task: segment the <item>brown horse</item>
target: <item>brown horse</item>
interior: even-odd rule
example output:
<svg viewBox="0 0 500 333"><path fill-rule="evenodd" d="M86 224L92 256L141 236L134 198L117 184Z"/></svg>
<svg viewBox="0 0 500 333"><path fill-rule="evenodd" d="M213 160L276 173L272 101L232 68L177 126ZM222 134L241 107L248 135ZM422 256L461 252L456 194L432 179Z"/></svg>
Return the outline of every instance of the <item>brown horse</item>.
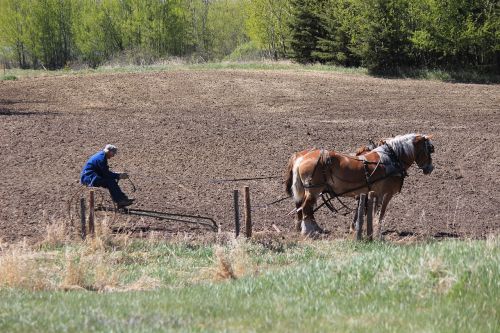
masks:
<svg viewBox="0 0 500 333"><path fill-rule="evenodd" d="M291 196L293 196L292 190L291 190L293 182L293 167L296 160L310 152L319 150L315 148L311 148L292 154L289 160L285 174L285 184L286 192ZM369 144L357 148L355 152L355 156L365 155L386 142L381 139L377 145L370 139ZM298 205L295 210L297 213L296 225L295 226L296 231L301 232L302 213ZM350 227L353 229L353 226Z"/></svg>
<svg viewBox="0 0 500 333"><path fill-rule="evenodd" d="M368 152L368 148L358 150L359 156L350 156L331 151L315 149L302 151L294 154L290 157L287 168L286 191L293 196L296 205L297 221L300 225L302 234L307 235L322 231L315 221L313 213L317 198L322 193L329 193L333 196L344 197L354 197L362 193L374 191L377 199L378 219L380 224L384 216L387 206L393 195L400 192L407 169L414 163L423 170L423 174L430 174L433 169L431 154L435 151L429 136L413 133L380 141L380 146Z"/></svg>

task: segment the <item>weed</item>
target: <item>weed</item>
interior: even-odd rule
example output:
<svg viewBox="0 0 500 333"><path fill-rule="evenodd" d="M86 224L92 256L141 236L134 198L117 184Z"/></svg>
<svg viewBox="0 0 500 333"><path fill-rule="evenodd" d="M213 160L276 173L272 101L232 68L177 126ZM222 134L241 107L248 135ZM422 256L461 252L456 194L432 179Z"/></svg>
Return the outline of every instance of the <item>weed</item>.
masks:
<svg viewBox="0 0 500 333"><path fill-rule="evenodd" d="M17 80L17 77L14 75L4 75L2 78L2 80L7 81L13 81Z"/></svg>

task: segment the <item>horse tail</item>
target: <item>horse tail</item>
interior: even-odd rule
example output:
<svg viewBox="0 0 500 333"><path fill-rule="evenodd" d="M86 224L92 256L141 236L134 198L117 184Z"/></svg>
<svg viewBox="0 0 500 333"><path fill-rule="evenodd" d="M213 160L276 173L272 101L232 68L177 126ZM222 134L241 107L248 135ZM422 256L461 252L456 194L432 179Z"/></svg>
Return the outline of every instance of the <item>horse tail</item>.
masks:
<svg viewBox="0 0 500 333"><path fill-rule="evenodd" d="M285 190L288 195L293 195L292 191L293 179L293 169L296 159L297 155L295 152L289 159L287 165L285 173Z"/></svg>
<svg viewBox="0 0 500 333"><path fill-rule="evenodd" d="M298 153L294 153L290 158L288 162L286 170L285 187L286 192L291 195L296 203L300 203L303 201L304 193L304 187L301 179L299 173L299 168L300 164L303 159L304 152L300 152Z"/></svg>

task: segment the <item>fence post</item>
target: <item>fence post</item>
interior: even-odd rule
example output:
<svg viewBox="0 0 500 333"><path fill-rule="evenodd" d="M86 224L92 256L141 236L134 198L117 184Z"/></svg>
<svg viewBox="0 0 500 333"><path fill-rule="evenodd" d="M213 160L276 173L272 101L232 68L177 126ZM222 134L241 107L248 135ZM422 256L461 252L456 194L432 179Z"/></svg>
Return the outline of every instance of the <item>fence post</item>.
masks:
<svg viewBox="0 0 500 333"><path fill-rule="evenodd" d="M247 238L251 238L252 234L252 227L251 214L250 193L249 186L245 186L244 189L244 201L245 207L244 205L245 213L245 224L246 236Z"/></svg>
<svg viewBox="0 0 500 333"><path fill-rule="evenodd" d="M239 236L240 230L239 209L239 191L237 190L233 190L233 200L234 208L235 228L235 237L237 238Z"/></svg>
<svg viewBox="0 0 500 333"><path fill-rule="evenodd" d="M85 202L85 198L83 197L81 198L80 199L80 209L81 227L81 236L84 241L86 238L86 216L85 212L86 212Z"/></svg>
<svg viewBox="0 0 500 333"><path fill-rule="evenodd" d="M362 237L362 230L365 212L366 204L366 194L362 193L364 194L360 194L357 217L356 226L356 239L361 241Z"/></svg>
<svg viewBox="0 0 500 333"><path fill-rule="evenodd" d="M89 197L89 234L93 237L95 234L94 217L95 217L94 213L95 211L94 205L95 207L95 202L94 198L95 198L94 194L94 190L90 190Z"/></svg>
<svg viewBox="0 0 500 333"><path fill-rule="evenodd" d="M373 240L373 219L374 213L373 215L375 205L375 201L376 197L374 191L370 191L368 194L367 213L367 226L366 224L367 230L367 237L369 241Z"/></svg>

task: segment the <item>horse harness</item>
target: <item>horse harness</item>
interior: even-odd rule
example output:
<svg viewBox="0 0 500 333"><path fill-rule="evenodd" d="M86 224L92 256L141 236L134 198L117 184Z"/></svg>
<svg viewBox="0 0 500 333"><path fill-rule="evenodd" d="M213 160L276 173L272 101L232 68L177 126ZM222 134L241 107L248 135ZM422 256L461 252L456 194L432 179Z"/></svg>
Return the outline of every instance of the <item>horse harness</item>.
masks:
<svg viewBox="0 0 500 333"><path fill-rule="evenodd" d="M381 155L378 162L368 162L364 156L360 156L363 163L364 170L365 174L366 184L370 192L372 184L380 180L387 178L391 176L397 176L401 177L401 181L400 190L401 192L404 180L408 175L407 171L406 171L404 162L399 158L391 146L386 143L380 146L384 148L383 152L378 150L377 153L382 154L386 153L391 161L388 163L382 162L382 157ZM375 173L380 164L389 166L389 172L386 172L385 176L381 178L377 179L373 181L371 178ZM370 164L376 164L374 169L370 174L369 167Z"/></svg>
<svg viewBox="0 0 500 333"><path fill-rule="evenodd" d="M319 184L304 184L304 188L316 188L326 186L326 191L324 191L320 194L324 202L314 210L317 211L321 206L326 205L333 213L339 213L339 210L335 208L330 200L337 199L343 207L351 211L353 210L341 201L339 197L347 193L355 191L366 186L370 192L373 184L386 178L393 176L397 176L401 177L400 192L404 182L404 180L408 175L403 163L389 144L384 143L383 147L385 148L383 152L379 152L382 154L384 153L388 155L390 162L382 162L382 157L380 157L378 162L373 162L367 161L363 155L357 158L349 157L363 162L366 184L342 193L338 194L332 189L327 180L327 171L332 164L332 160L328 156L328 151L324 149L321 149L311 177L312 178L316 172L319 165L322 164L323 183ZM378 168L381 164L392 166L391 170L382 177L374 180L372 178ZM372 164L376 164L375 168L370 173L369 166Z"/></svg>
<svg viewBox="0 0 500 333"><path fill-rule="evenodd" d="M383 152L376 152L380 154L387 154L391 162L382 162L382 157L380 157L378 162L369 162L363 155L356 157L347 156L350 158L363 162L363 165L365 176L366 185L370 191L373 183L392 176L400 176L404 180L408 175L404 164L394 151L390 145L384 143L383 147L385 148ZM312 178L316 173L317 169L320 164L322 165L323 183L319 184L304 184L304 188L315 188L325 186L330 187L327 180L327 169L332 166L332 162L328 155L328 151L324 149L321 149L314 169L311 175ZM373 180L371 179L381 164L384 165L389 166L389 172L386 172L384 177ZM372 165L375 164L375 168L370 172L369 165ZM357 188L349 191L350 192L360 188Z"/></svg>
<svg viewBox="0 0 500 333"><path fill-rule="evenodd" d="M332 160L328 156L328 150L321 149L316 163L313 171L310 178L314 177L318 167L321 163L323 166L322 171L323 179L323 183L314 185L315 184L303 184L304 188L317 188L321 187L326 186L326 191L321 192L321 196L323 203L315 209L315 211L321 207L322 205L326 205L331 211L335 213L339 213L339 210L335 208L331 202L331 200L336 198L343 207L349 211L353 211L345 203L341 201L339 197L344 193L338 194L332 189L327 180L327 170L332 166ZM349 212L345 213L348 214Z"/></svg>

